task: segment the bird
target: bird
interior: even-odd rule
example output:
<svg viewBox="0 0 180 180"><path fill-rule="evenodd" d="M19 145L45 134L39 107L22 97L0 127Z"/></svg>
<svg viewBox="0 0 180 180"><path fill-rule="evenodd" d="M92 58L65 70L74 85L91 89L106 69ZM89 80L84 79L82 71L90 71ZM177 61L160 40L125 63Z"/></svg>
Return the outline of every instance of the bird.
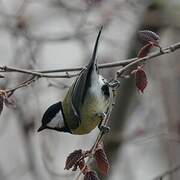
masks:
<svg viewBox="0 0 180 180"><path fill-rule="evenodd" d="M81 135L90 133L94 129L98 126L100 130L108 131L110 127L103 126L102 123L104 117L105 117L112 102L112 91L109 85L107 80L101 75L99 73L98 65L96 56L100 37L103 27L101 27L99 31L96 39L92 56L88 65L83 68L74 82L69 89L63 101L59 101L48 108L45 112L42 118L42 124L37 131L39 132L43 130L48 129L57 131L61 132L70 133L76 135Z"/></svg>

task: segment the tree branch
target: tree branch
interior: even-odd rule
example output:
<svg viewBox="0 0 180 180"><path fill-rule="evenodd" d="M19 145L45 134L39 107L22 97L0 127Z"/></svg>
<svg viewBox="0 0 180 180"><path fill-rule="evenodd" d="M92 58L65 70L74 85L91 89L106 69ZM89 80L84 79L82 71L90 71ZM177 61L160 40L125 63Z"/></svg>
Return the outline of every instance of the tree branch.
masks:
<svg viewBox="0 0 180 180"><path fill-rule="evenodd" d="M151 53L145 57L141 58L133 58L119 61L108 63L99 64L99 68L101 69L108 68L119 67L124 66L118 72L118 76L122 75L123 73L131 67L141 62L144 62L159 56L166 54L171 53L177 50L178 49L180 49L180 42L173 44L165 48L163 48L159 51L158 51ZM52 70L36 71L34 69L34 71L18 68L6 66L0 66L1 73L2 72L16 72L21 73L34 75L39 77L50 78L69 78L77 76L80 73L73 74L69 74L69 72L73 72L80 71L84 68L82 67L73 68L57 69ZM65 72L68 74L64 75L46 75L49 73L58 73Z"/></svg>
<svg viewBox="0 0 180 180"><path fill-rule="evenodd" d="M44 77L45 78L69 78L77 76L79 74L71 74L71 75L67 72L66 71L66 75L47 75L37 71L33 71L19 68L12 67L6 66L0 66L1 73L2 72L15 72L27 74L33 75L40 78Z"/></svg>
<svg viewBox="0 0 180 180"><path fill-rule="evenodd" d="M180 48L180 42L177 43L172 45L166 48L160 49L160 51L154 52L150 54L145 57L137 59L131 62L122 68L117 72L119 78L126 70L127 70L131 67L138 64L142 62L144 62L148 60L152 59L159 56L173 52Z"/></svg>
<svg viewBox="0 0 180 180"><path fill-rule="evenodd" d="M32 76L31 78L25 81L13 88L5 90L9 98L17 89L23 88L21 87L25 87L29 85L39 79L40 78L36 76Z"/></svg>
<svg viewBox="0 0 180 180"><path fill-rule="evenodd" d="M98 67L99 69L110 68L116 67L125 66L130 63L138 59L139 58L132 58L130 59L122 60L109 63L107 63L99 64ZM38 71L36 72L46 73L50 73L65 72L71 72L80 71L84 68L82 67L78 67L76 68L72 68L60 69L48 70Z"/></svg>

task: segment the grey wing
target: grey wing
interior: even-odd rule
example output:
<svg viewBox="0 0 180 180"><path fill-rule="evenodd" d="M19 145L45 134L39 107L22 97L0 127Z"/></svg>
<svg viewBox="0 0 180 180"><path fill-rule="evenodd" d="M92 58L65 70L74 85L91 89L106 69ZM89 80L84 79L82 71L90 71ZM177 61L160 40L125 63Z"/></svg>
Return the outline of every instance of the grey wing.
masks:
<svg viewBox="0 0 180 180"><path fill-rule="evenodd" d="M88 75L88 69L86 68L87 69L83 69L80 74L78 78L77 78L73 87L72 94L72 100L71 98L72 107L74 111L75 115L79 118L80 121L80 109L84 101L84 98L89 85L90 85L88 78L89 78Z"/></svg>
<svg viewBox="0 0 180 180"><path fill-rule="evenodd" d="M69 118L66 120L68 123L68 127L71 129L77 129L81 123L81 121L80 108L82 107L84 99L86 92L87 77L88 71L87 69L83 69L80 74L77 78L72 86L72 89L70 89L67 102L68 101L69 102L68 107Z"/></svg>

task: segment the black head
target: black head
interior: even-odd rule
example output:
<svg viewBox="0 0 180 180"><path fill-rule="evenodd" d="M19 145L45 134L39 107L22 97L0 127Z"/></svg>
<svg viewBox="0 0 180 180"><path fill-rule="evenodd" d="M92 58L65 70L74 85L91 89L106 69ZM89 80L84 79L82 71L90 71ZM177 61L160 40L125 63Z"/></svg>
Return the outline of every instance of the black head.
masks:
<svg viewBox="0 0 180 180"><path fill-rule="evenodd" d="M42 119L42 123L41 127L37 130L39 132L45 129L50 129L58 131L70 132L70 131L67 126L65 122L65 118L62 106L62 104L63 103L59 102L57 103L56 103L52 105L48 108L44 114Z"/></svg>

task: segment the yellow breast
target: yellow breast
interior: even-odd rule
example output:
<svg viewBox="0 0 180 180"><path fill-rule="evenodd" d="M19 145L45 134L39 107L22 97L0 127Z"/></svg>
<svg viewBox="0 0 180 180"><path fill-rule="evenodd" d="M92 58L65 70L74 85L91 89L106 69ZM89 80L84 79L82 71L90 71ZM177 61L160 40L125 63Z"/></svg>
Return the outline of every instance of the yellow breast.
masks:
<svg viewBox="0 0 180 180"><path fill-rule="evenodd" d="M85 102L84 103L82 107L81 116L81 122L80 126L76 129L71 132L74 134L86 134L93 130L101 121L101 119L97 114L97 113L101 113L105 112L110 102L103 97L98 97L97 99L97 96L90 96L88 97L87 97Z"/></svg>

